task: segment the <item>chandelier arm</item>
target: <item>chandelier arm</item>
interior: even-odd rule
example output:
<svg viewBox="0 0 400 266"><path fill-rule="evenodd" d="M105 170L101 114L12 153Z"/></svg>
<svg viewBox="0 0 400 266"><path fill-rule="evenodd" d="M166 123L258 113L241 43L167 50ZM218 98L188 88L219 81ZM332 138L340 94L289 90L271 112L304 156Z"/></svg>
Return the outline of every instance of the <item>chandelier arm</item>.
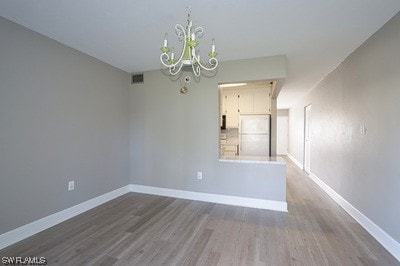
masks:
<svg viewBox="0 0 400 266"><path fill-rule="evenodd" d="M200 62L196 60L196 61L200 66L203 69L209 71L215 70L217 68L218 64L218 60L215 58L210 58L209 61L209 65L210 63L211 67L207 67L205 66Z"/></svg>
<svg viewBox="0 0 400 266"><path fill-rule="evenodd" d="M185 33L183 26L180 24L176 24L175 27L175 31L178 37L183 37L183 36Z"/></svg>
<svg viewBox="0 0 400 266"><path fill-rule="evenodd" d="M176 64L173 66L169 68L169 73L172 75L177 75L181 70L183 66L183 62L180 62L180 64L178 68L176 70Z"/></svg>
<svg viewBox="0 0 400 266"><path fill-rule="evenodd" d="M185 48L186 50L186 44L187 46L186 40L187 36L183 26L180 24L176 24L175 27L175 29L179 30L182 35L183 33L183 48L181 52L181 54L179 58L175 64L175 65L179 64L180 61L181 63L184 54Z"/></svg>
<svg viewBox="0 0 400 266"><path fill-rule="evenodd" d="M170 72L172 75L176 75L180 70L182 68L182 63L180 66L178 69L179 69L179 71L175 72L174 70L177 65L181 63L186 47L186 34L184 28L181 24L176 24L175 27L178 37L183 36L184 41L183 48L183 49L179 58L175 63L171 64L168 63L170 58L170 56L166 53L162 53L160 57L160 59L163 65L169 68L170 68ZM176 73L174 74L171 73Z"/></svg>
<svg viewBox="0 0 400 266"><path fill-rule="evenodd" d="M199 65L197 64L192 64L192 69L195 76L198 77L201 75L201 71Z"/></svg>
<svg viewBox="0 0 400 266"><path fill-rule="evenodd" d="M203 35L204 30L203 27L196 27L194 31L194 33L198 35L198 36L200 39Z"/></svg>
<svg viewBox="0 0 400 266"><path fill-rule="evenodd" d="M168 66L166 67L174 67L179 64L182 60L187 43L186 45L186 39L187 37L184 28L181 24L176 24L175 27L176 31L180 33L178 33L178 38L179 36L183 36L183 48L180 55L179 59L173 64L171 64ZM181 65L179 69L183 68L182 67ZM177 74L176 72L175 76Z"/></svg>
<svg viewBox="0 0 400 266"><path fill-rule="evenodd" d="M170 65L165 63L166 61L167 63L169 59L169 55L166 53L162 53L160 56L160 60L163 65L167 67L171 67Z"/></svg>

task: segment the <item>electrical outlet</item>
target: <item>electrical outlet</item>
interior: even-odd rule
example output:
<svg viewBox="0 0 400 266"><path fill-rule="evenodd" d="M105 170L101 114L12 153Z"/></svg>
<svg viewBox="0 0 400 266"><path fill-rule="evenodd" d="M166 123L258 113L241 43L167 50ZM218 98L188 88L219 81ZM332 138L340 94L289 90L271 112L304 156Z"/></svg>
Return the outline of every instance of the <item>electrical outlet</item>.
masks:
<svg viewBox="0 0 400 266"><path fill-rule="evenodd" d="M202 172L197 172L197 179L201 180L202 178L203 180Z"/></svg>
<svg viewBox="0 0 400 266"><path fill-rule="evenodd" d="M74 182L75 181L69 181L68 184L68 191L70 191L74 190L75 185Z"/></svg>

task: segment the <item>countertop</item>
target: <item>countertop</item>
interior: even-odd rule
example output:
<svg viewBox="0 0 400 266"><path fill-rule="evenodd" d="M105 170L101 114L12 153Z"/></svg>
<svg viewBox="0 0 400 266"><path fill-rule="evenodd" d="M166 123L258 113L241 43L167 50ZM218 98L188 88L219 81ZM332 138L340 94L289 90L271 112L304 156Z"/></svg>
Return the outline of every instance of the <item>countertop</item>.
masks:
<svg viewBox="0 0 400 266"><path fill-rule="evenodd" d="M286 165L286 163L284 159L280 157L270 157L250 156L221 156L219 160L221 162L243 163L263 164L281 164Z"/></svg>

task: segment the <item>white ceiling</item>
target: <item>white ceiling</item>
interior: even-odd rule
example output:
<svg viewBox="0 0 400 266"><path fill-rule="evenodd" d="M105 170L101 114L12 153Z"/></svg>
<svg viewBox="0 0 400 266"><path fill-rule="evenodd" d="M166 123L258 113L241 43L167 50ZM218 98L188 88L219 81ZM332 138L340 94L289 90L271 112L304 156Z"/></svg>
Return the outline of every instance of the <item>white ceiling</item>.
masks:
<svg viewBox="0 0 400 266"><path fill-rule="evenodd" d="M176 23L186 23L186 6L191 5L194 26L203 26L205 31L200 46L204 59L211 43L211 37L215 37L220 61L268 56L282 54L287 55L288 72L286 82L278 99L278 108L289 108L297 98L309 90L331 71L362 43L400 10L400 0L217 0L185 1L178 0L160 1L117 0L113 1L99 0L58 0L54 1L42 0L0 0L0 16L4 17L128 72L137 72L160 68L159 56L164 32L168 32L170 41L175 40L174 27Z"/></svg>

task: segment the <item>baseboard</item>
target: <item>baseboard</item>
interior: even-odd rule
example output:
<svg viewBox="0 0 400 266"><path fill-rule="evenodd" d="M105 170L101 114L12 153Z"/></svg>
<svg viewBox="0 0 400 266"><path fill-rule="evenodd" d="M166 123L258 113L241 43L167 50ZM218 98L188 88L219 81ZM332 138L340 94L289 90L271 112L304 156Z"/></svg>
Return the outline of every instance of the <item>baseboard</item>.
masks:
<svg viewBox="0 0 400 266"><path fill-rule="evenodd" d="M60 223L91 209L111 200L129 192L130 190L130 185L128 185L115 190L102 195L79 204L59 212L53 214L30 223L17 228L13 230L0 235L0 250L6 247L42 231Z"/></svg>
<svg viewBox="0 0 400 266"><path fill-rule="evenodd" d="M287 212L287 203L280 201L275 201L243 197L222 195L188 191L171 189L155 187L138 185L130 185L130 191L140 193L150 194L178 198L193 200L216 203L230 205L240 206L254 208L277 211Z"/></svg>
<svg viewBox="0 0 400 266"><path fill-rule="evenodd" d="M297 160L296 158L289 153L287 153L287 157L301 169L303 170L304 169L303 164L298 161Z"/></svg>
<svg viewBox="0 0 400 266"><path fill-rule="evenodd" d="M320 187L351 216L366 230L383 246L400 262L400 244L390 236L388 234L352 205L319 178L315 175L311 173L310 178Z"/></svg>

